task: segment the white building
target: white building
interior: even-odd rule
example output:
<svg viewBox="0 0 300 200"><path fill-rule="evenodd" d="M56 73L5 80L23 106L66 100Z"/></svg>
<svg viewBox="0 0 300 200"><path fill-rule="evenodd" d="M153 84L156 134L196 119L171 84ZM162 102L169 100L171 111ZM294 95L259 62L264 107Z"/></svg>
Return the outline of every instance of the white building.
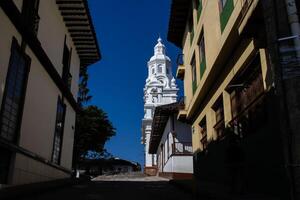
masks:
<svg viewBox="0 0 300 200"><path fill-rule="evenodd" d="M71 177L73 145L76 113L78 110L77 99L80 68L84 68L100 59L100 54L95 33L86 0L67 1L59 0L11 0L7 1L0 1L0 39L0 102L1 106L0 117L0 185L17 185Z"/></svg>
<svg viewBox="0 0 300 200"><path fill-rule="evenodd" d="M145 166L144 170L146 174L152 175L156 175L156 159L155 155L148 153L149 149L149 145L151 130L153 114L156 106L173 103L177 101L177 95L178 89L176 85L175 80L172 74L171 62L170 57L166 56L165 47L162 43L159 37L158 42L154 48L154 54L148 62L148 75L144 89L144 117L142 121L142 142L145 146Z"/></svg>
<svg viewBox="0 0 300 200"><path fill-rule="evenodd" d="M179 103L171 103L173 104L164 105L156 107L153 119L151 135L150 136L149 153L156 154L157 156L157 161L158 175L173 179L188 179L193 177L193 159L191 127L189 124L184 123L177 120L178 111L183 105Z"/></svg>

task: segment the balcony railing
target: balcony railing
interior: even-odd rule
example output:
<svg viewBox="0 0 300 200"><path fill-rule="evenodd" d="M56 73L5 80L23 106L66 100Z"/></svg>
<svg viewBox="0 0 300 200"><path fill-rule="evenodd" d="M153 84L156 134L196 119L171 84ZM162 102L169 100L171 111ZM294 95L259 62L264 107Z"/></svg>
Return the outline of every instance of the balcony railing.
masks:
<svg viewBox="0 0 300 200"><path fill-rule="evenodd" d="M225 136L225 123L224 119L219 120L214 126L214 129L216 132L218 140L220 140L224 138Z"/></svg>
<svg viewBox="0 0 300 200"><path fill-rule="evenodd" d="M175 142L173 145L173 154L177 155L184 154L191 154L193 153L192 148L192 143L190 142Z"/></svg>
<svg viewBox="0 0 300 200"><path fill-rule="evenodd" d="M229 122L229 124L235 134L240 136L241 138L244 137L254 131L258 128L263 124L266 118L265 106L264 102L265 98L265 93L263 92L260 94L250 103L240 112Z"/></svg>
<svg viewBox="0 0 300 200"><path fill-rule="evenodd" d="M202 131L201 133L202 137L200 141L203 147L203 149L206 149L208 145L207 135L206 131Z"/></svg>

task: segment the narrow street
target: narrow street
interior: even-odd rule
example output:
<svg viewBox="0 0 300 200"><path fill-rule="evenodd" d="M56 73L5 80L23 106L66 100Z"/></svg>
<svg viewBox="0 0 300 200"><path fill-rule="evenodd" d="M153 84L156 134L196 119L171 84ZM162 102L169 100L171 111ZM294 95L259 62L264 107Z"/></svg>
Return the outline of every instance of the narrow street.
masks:
<svg viewBox="0 0 300 200"><path fill-rule="evenodd" d="M111 200L118 199L131 199L129 200L140 199L146 200L159 199L171 200L182 199L187 200L192 199L191 195L174 186L169 183L167 179L156 177L147 177L140 174L134 175L128 175L126 176L122 175L108 176L98 177L89 182L82 184L67 187L63 188L37 195L31 197L23 198L23 200L50 200L57 199L80 200L96 200L107 199Z"/></svg>

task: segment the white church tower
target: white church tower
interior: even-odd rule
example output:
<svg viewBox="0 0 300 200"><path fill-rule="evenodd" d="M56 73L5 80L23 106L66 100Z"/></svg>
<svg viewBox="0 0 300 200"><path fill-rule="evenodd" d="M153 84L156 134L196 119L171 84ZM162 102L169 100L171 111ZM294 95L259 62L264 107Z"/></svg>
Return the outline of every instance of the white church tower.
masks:
<svg viewBox="0 0 300 200"><path fill-rule="evenodd" d="M170 58L166 55L165 51L165 47L162 43L161 37L157 39L158 42L154 48L154 54L148 62L147 64L148 68L148 75L144 89L144 117L142 121L142 142L145 146L145 167L144 172L149 175L156 175L156 155L148 153L153 115L156 106L173 103L177 101L177 95L178 89L176 84L175 79L172 74L171 62Z"/></svg>

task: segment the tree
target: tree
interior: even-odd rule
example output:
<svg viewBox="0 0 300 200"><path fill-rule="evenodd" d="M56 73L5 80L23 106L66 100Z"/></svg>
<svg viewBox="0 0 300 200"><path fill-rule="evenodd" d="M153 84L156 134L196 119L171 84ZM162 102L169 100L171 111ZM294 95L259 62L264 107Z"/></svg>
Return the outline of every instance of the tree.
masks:
<svg viewBox="0 0 300 200"><path fill-rule="evenodd" d="M82 109L80 113L77 117L77 128L75 137L74 152L74 156L75 162L81 160L85 158L89 151L97 152L97 153L101 154L105 152L104 146L105 142L109 140L113 136L116 134L115 129L112 124L109 120L107 114L101 109L95 106L87 106Z"/></svg>
<svg viewBox="0 0 300 200"><path fill-rule="evenodd" d="M88 82L88 74L86 68L80 68L80 79L78 97L78 104L81 110L77 113L76 120L76 125L74 139L73 164L74 168L80 161L84 159L89 155L100 155L100 157L111 156L104 148L104 143L117 133L109 119L107 115L102 109L92 105L90 106L84 106L93 98L89 94L89 90L87 86ZM92 156L97 158L97 156Z"/></svg>
<svg viewBox="0 0 300 200"><path fill-rule="evenodd" d="M81 107L85 104L91 100L92 96L89 95L89 90L87 86L88 82L88 78L89 78L87 71L87 69L82 67L80 70L80 81L79 86L78 99L78 103L79 107Z"/></svg>

